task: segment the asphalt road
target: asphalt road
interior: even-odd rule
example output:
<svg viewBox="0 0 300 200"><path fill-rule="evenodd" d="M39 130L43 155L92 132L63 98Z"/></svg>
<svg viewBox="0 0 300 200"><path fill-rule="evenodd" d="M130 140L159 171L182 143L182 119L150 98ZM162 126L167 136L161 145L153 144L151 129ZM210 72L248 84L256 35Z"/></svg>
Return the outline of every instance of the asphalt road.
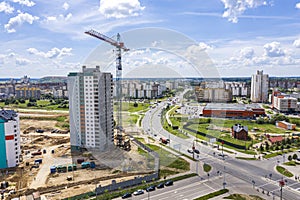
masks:
<svg viewBox="0 0 300 200"><path fill-rule="evenodd" d="M283 177L273 170L275 165L271 166L269 162L255 161L248 161L236 159L230 155L223 160L223 158L216 155L221 152L208 146L200 144L196 144L196 148L200 150L200 162L209 163L213 168L213 170L209 176L218 175L217 172L224 173L245 181L259 190L263 190L280 197L280 191L279 182ZM146 133L158 140L161 137L169 138L170 142L169 146L187 155L191 156L192 154L188 153L187 150L192 147L195 138L191 137L187 139L183 139L175 136L164 130L161 124L161 109L166 105L163 101L155 108L147 112L142 122L142 126ZM300 183L288 178L284 178L286 184L283 188L283 199L290 200L300 200L300 191L296 191L300 187ZM212 152L216 152L215 156ZM272 174L270 179L269 174Z"/></svg>

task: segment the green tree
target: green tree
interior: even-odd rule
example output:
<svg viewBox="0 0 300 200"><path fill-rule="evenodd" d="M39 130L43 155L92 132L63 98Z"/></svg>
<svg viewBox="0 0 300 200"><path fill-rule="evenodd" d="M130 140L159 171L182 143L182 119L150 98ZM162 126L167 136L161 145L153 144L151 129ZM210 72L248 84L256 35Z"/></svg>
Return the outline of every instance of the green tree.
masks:
<svg viewBox="0 0 300 200"><path fill-rule="evenodd" d="M293 154L293 158L295 161L298 157L298 155L297 154Z"/></svg>
<svg viewBox="0 0 300 200"><path fill-rule="evenodd" d="M267 140L265 143L265 147L266 151L268 151L270 146Z"/></svg>
<svg viewBox="0 0 300 200"><path fill-rule="evenodd" d="M264 150L263 144L261 144L260 147L260 151L263 152Z"/></svg>

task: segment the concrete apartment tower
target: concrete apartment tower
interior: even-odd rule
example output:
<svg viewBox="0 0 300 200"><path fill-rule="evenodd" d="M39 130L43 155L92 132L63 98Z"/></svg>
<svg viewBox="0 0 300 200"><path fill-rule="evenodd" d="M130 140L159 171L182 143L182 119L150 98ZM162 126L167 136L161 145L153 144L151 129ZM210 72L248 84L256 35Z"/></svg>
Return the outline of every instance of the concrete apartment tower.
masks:
<svg viewBox="0 0 300 200"><path fill-rule="evenodd" d="M87 68L83 65L82 72L73 72L69 73L68 78L69 109L70 117L70 141L72 150L80 150L83 148L92 149L96 151L103 151L113 144L114 123L113 118L113 79L111 73L104 73L100 71L99 66L95 68Z"/></svg>
<svg viewBox="0 0 300 200"><path fill-rule="evenodd" d="M11 110L0 110L0 169L8 168L17 166L19 163L20 156L21 152L20 147L20 135L19 116L15 111Z"/></svg>
<svg viewBox="0 0 300 200"><path fill-rule="evenodd" d="M259 71L258 69L257 74L252 75L251 84L251 101L254 102L267 102L268 100L268 95L269 81L269 77L267 74L263 74L263 71Z"/></svg>

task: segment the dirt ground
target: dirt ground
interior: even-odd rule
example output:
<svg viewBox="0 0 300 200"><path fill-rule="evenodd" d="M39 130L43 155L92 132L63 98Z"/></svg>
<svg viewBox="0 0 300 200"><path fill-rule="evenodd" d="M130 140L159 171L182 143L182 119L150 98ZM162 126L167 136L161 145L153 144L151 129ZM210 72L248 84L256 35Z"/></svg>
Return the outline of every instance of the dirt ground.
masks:
<svg viewBox="0 0 300 200"><path fill-rule="evenodd" d="M60 199L80 194L94 190L97 185L106 185L111 183L112 179L118 182L131 179L135 176L129 174L119 173L124 169L129 169L129 165L134 167L129 170L134 173L151 171L147 167L146 159L137 152L137 147L133 145L130 152L118 149L113 150L103 155L98 154L98 158L102 158L103 165L109 165L103 169L83 169L78 165L78 171L50 174L50 166L57 165L66 165L74 163L74 157L72 162L70 146L70 137L68 133L50 133L55 129L66 131L57 127L58 122L52 119L60 116L68 116L64 113L42 112L27 111L19 115L23 118L20 120L21 142L21 146L23 161L17 168L4 171L0 173L0 181L4 180L9 181L11 186L8 191L13 189L21 192L15 196L27 193L29 188L31 192L37 189L49 199ZM42 158L43 162L36 169L35 159ZM41 150L42 155L33 156L30 154ZM45 133L36 133L35 129L43 129ZM110 163L118 163L119 167L109 166ZM67 181L68 176L74 177L72 181ZM87 156L84 161L91 161ZM48 121L47 118L53 118ZM81 184L76 184L77 181Z"/></svg>

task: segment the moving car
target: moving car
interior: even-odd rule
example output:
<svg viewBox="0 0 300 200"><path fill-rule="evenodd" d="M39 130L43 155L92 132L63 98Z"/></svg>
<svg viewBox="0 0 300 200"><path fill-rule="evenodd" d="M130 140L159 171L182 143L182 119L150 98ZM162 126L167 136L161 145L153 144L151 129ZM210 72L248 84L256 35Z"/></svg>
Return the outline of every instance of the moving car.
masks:
<svg viewBox="0 0 300 200"><path fill-rule="evenodd" d="M197 149L194 149L194 153L199 154L201 152Z"/></svg>
<svg viewBox="0 0 300 200"><path fill-rule="evenodd" d="M167 180L169 181L165 182L165 186L169 186L173 185L173 181L171 180Z"/></svg>
<svg viewBox="0 0 300 200"><path fill-rule="evenodd" d="M193 153L193 150L191 149L186 150L190 153Z"/></svg>
<svg viewBox="0 0 300 200"><path fill-rule="evenodd" d="M133 193L135 195L139 195L144 194L144 191L141 189L138 190Z"/></svg>
<svg viewBox="0 0 300 200"><path fill-rule="evenodd" d="M132 195L131 193L126 193L122 196L122 199L128 198L133 196Z"/></svg>

